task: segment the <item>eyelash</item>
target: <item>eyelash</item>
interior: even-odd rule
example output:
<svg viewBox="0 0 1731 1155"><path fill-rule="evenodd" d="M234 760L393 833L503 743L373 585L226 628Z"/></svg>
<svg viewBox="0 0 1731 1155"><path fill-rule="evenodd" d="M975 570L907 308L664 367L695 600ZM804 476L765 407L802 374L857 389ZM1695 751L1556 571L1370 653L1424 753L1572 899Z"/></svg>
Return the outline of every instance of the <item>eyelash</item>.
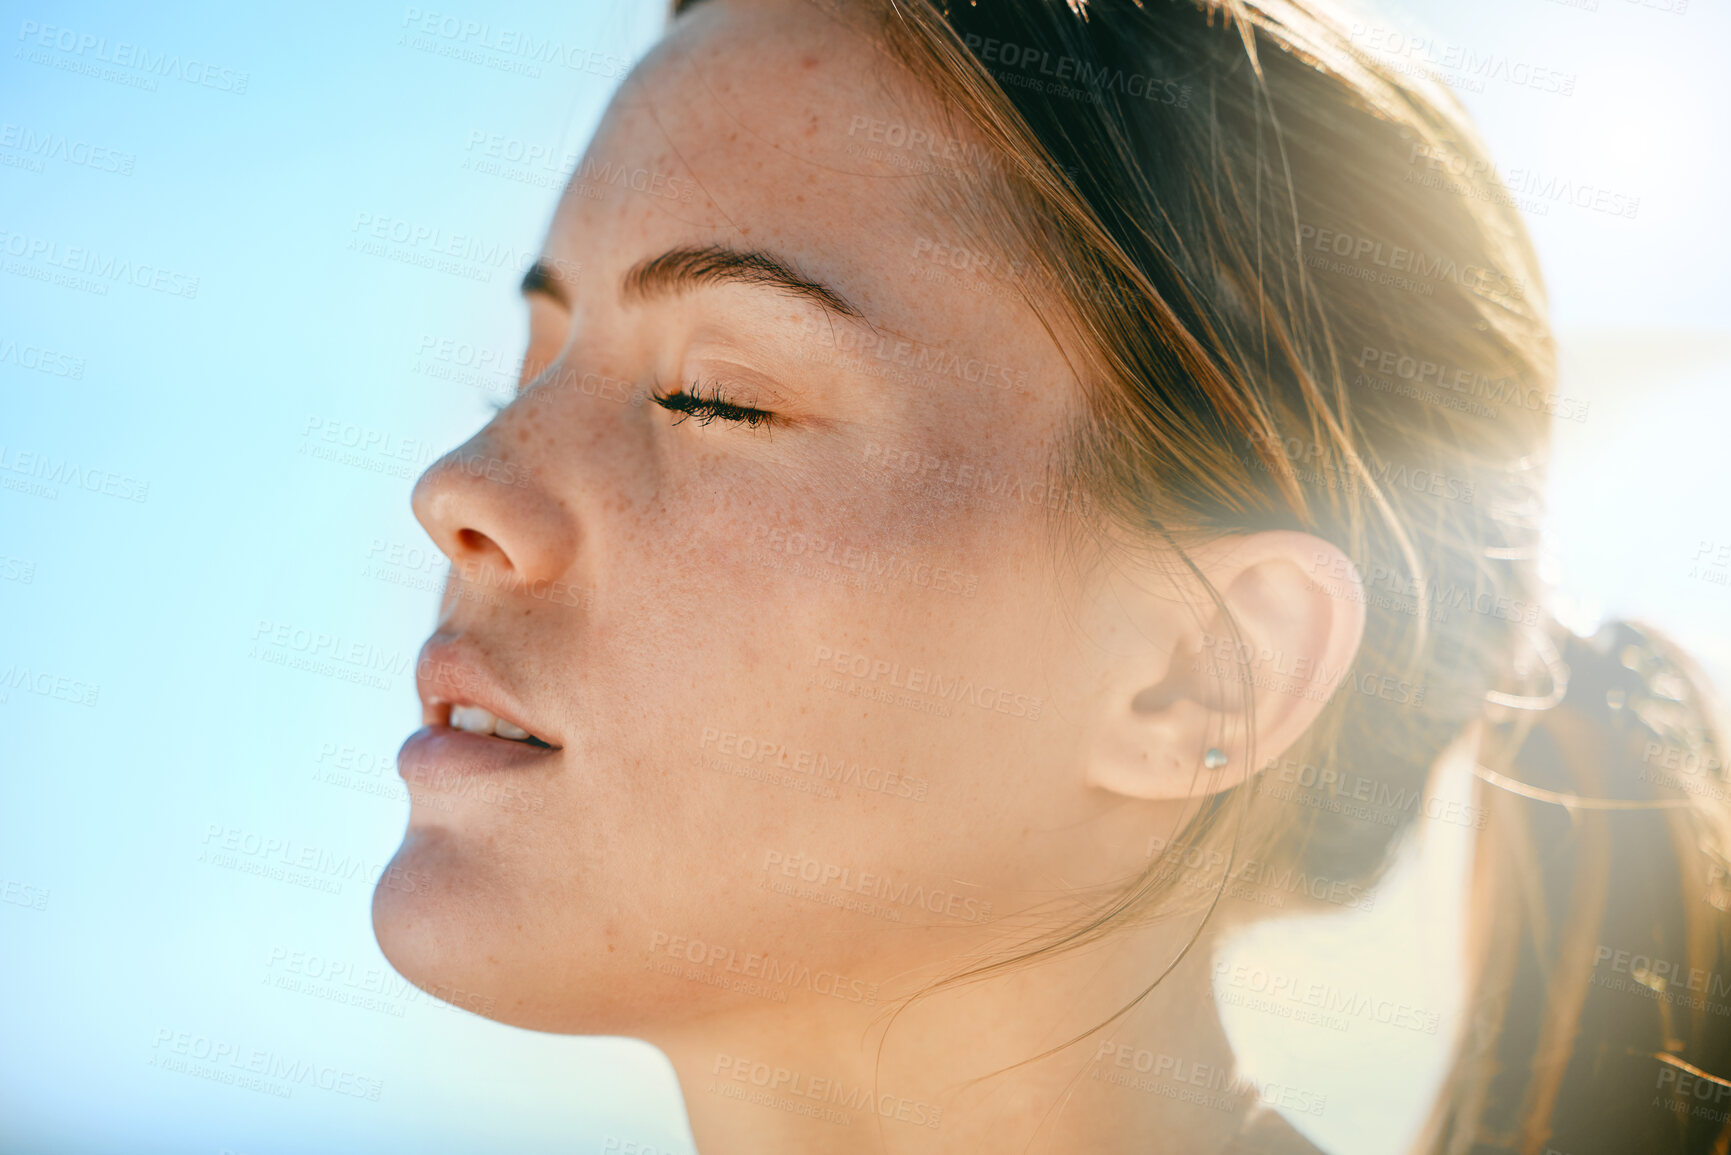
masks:
<svg viewBox="0 0 1731 1155"><path fill-rule="evenodd" d="M708 395L703 394L703 383L694 381L690 386L674 392L666 392L658 387L649 395L656 404L679 415L674 422L675 426L688 418L695 418L700 425L707 425L711 420L719 419L753 428L770 424L775 416L772 412L735 404L727 400L714 384L710 384Z"/></svg>

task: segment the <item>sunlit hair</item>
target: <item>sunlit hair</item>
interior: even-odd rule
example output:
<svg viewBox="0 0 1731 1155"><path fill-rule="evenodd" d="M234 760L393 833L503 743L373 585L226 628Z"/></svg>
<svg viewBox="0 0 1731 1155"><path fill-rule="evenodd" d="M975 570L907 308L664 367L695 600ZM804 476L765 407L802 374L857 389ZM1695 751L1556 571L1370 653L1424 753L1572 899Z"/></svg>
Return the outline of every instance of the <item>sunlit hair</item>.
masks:
<svg viewBox="0 0 1731 1155"><path fill-rule="evenodd" d="M915 77L954 137L981 142L994 163L941 167L910 186L956 235L953 247L1034 304L1084 381L1086 406L1057 470L1092 498L1091 540L1185 560L1185 549L1224 535L1282 527L1335 543L1363 576L1367 621L1362 649L1316 724L1283 758L1325 795L1364 780L1402 799L1420 795L1437 756L1475 720L1488 727L1481 765L1489 816L1474 862L1472 1012L1424 1147L1433 1151L1726 1151L1731 1126L1678 1091L1678 1072L1731 1072L1731 1021L1664 990L1690 967L1720 977L1728 954L1713 882L1724 877L1728 786L1697 674L1663 639L1625 626L1577 640L1549 619L1538 571L1540 498L1555 392L1555 353L1537 261L1518 213L1463 112L1442 85L1379 65L1339 20L1312 4L1177 0L813 1L873 37ZM1226 865L1212 891L1184 885L1163 854L1134 883L1105 896L1077 895L1065 925L939 985L966 981L1102 939L1127 922L1207 914L1236 860L1287 865L1334 881L1373 881L1419 809L1400 806L1397 826L1360 820L1336 804L1293 805L1261 792L1259 778L1204 804L1162 843ZM1635 950L1683 969L1636 977L1648 998L1603 986L1602 948ZM1682 791L1650 772L1654 746L1711 768ZM1260 671L1227 639L1225 681L1254 688ZM1322 567L1311 577L1345 597L1348 577ZM1155 960L1151 989L1174 960Z"/></svg>

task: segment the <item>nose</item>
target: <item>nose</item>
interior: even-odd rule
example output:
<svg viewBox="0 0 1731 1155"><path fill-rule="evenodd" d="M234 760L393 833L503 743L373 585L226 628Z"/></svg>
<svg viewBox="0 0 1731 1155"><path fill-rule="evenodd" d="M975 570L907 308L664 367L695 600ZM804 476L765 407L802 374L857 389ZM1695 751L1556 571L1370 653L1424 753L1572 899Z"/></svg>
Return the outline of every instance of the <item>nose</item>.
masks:
<svg viewBox="0 0 1731 1155"><path fill-rule="evenodd" d="M417 482L411 498L414 515L461 576L492 569L511 581L530 582L555 579L568 572L576 557L579 533L574 513L548 486L531 463L502 449L507 438L522 445L528 438L513 436L513 414L509 408L467 442L432 464Z"/></svg>

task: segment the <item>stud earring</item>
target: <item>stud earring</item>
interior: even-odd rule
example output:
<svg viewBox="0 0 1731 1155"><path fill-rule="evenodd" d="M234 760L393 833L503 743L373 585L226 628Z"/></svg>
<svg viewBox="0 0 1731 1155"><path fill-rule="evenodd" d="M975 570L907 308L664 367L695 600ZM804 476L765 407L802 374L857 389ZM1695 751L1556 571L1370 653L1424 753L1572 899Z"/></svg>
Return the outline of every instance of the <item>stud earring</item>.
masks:
<svg viewBox="0 0 1731 1155"><path fill-rule="evenodd" d="M1229 759L1226 753L1220 749L1211 747L1205 753L1203 761L1205 768L1212 770L1217 770L1227 765Z"/></svg>

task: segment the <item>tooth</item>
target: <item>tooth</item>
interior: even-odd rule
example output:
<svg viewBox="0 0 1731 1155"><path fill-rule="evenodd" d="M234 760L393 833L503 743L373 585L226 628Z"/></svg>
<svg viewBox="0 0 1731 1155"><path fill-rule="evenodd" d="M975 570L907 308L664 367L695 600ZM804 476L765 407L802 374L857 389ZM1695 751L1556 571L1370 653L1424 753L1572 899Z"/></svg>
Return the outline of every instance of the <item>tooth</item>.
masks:
<svg viewBox="0 0 1731 1155"><path fill-rule="evenodd" d="M523 740L531 737L530 732L501 719L494 723L494 733L500 737L515 740Z"/></svg>
<svg viewBox="0 0 1731 1155"><path fill-rule="evenodd" d="M451 727L480 734L492 734L497 721L496 717L482 708L473 706L453 706L451 713Z"/></svg>

